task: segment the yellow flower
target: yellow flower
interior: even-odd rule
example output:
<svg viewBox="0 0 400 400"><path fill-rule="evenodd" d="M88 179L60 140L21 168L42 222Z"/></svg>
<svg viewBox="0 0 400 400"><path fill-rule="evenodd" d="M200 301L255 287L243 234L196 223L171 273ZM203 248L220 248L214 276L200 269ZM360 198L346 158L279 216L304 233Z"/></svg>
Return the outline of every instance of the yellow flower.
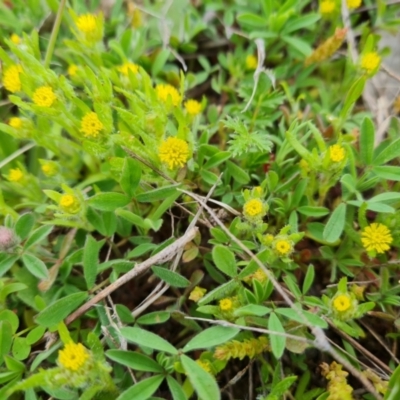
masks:
<svg viewBox="0 0 400 400"><path fill-rule="evenodd" d="M262 283L268 280L268 278L265 272L260 268L255 272L255 273L251 275L251 279L252 278Z"/></svg>
<svg viewBox="0 0 400 400"><path fill-rule="evenodd" d="M72 342L70 342L65 345L64 349L59 351L58 360L62 367L72 371L77 371L83 367L89 357L89 353L87 349L80 343L76 344Z"/></svg>
<svg viewBox="0 0 400 400"><path fill-rule="evenodd" d="M329 0L323 0L320 4L320 6L319 11L322 16L328 16L332 14L335 10L336 6L335 1Z"/></svg>
<svg viewBox="0 0 400 400"><path fill-rule="evenodd" d="M352 304L352 300L349 294L340 294L336 296L335 296L332 302L333 308L338 312L346 312L350 308Z"/></svg>
<svg viewBox="0 0 400 400"><path fill-rule="evenodd" d="M41 166L41 169L45 176L53 176L57 174L57 170L56 166L52 163L46 163Z"/></svg>
<svg viewBox="0 0 400 400"><path fill-rule="evenodd" d="M128 71L130 71L135 74L139 71L139 66L136 64L131 62L127 62L122 65L118 67L118 71L122 73L124 75L128 76Z"/></svg>
<svg viewBox="0 0 400 400"><path fill-rule="evenodd" d="M84 136L86 137L90 137L95 138L99 135L100 131L104 129L104 126L100 120L95 112L89 112L82 118L81 123L81 127L80 131L83 132Z"/></svg>
<svg viewBox="0 0 400 400"><path fill-rule="evenodd" d="M156 90L157 98L163 102L165 103L169 100L167 99L170 98L173 105L176 106L180 103L181 99L181 97L178 92L176 88L171 85L167 84L158 84L155 89Z"/></svg>
<svg viewBox="0 0 400 400"><path fill-rule="evenodd" d="M350 9L355 9L359 7L360 7L360 6L362 2L362 0L346 0L347 6Z"/></svg>
<svg viewBox="0 0 400 400"><path fill-rule="evenodd" d="M274 243L274 247L276 251L279 255L284 256L288 255L292 250L292 245L289 240L285 239L280 239L282 240L277 240L275 244Z"/></svg>
<svg viewBox="0 0 400 400"><path fill-rule="evenodd" d="M12 182L19 182L23 179L24 175L21 169L19 168L14 168L16 169L11 169L8 176L8 180Z"/></svg>
<svg viewBox="0 0 400 400"><path fill-rule="evenodd" d="M202 369L211 374L212 372L211 366L210 365L210 361L208 360L203 360L197 359L196 362Z"/></svg>
<svg viewBox="0 0 400 400"><path fill-rule="evenodd" d="M381 59L377 52L369 52L362 56L360 64L362 69L366 70L368 74L369 73L373 72L376 68L377 69L380 63Z"/></svg>
<svg viewBox="0 0 400 400"><path fill-rule="evenodd" d="M265 209L263 203L260 199L251 199L244 204L243 211L244 216L248 218L252 218L257 217L255 218L260 218L265 215Z"/></svg>
<svg viewBox="0 0 400 400"><path fill-rule="evenodd" d="M14 128L17 129L21 128L23 123L21 119L22 118L16 117L11 117L9 121L9 125Z"/></svg>
<svg viewBox="0 0 400 400"><path fill-rule="evenodd" d="M13 33L10 37L10 39L14 44L18 45L21 41L21 39L17 34Z"/></svg>
<svg viewBox="0 0 400 400"><path fill-rule="evenodd" d="M191 99L190 99L186 101L184 106L188 114L194 116L200 113L202 109L201 103L195 100Z"/></svg>
<svg viewBox="0 0 400 400"><path fill-rule="evenodd" d="M35 91L32 98L34 103L39 106L46 107L51 107L56 100L57 98L53 90L50 86L42 86L35 90Z"/></svg>
<svg viewBox="0 0 400 400"><path fill-rule="evenodd" d="M17 92L21 90L21 86L20 75L22 72L22 67L19 65L12 65L5 70L3 76L3 84L6 89L12 93Z"/></svg>
<svg viewBox="0 0 400 400"><path fill-rule="evenodd" d="M176 167L183 167L187 161L189 157L189 147L187 143L183 140L178 138L170 137L162 143L159 149L159 156L160 160L168 165L169 169L172 169Z"/></svg>
<svg viewBox="0 0 400 400"><path fill-rule="evenodd" d="M343 147L337 144L334 145L329 147L329 156L331 161L337 163L337 162L341 162L345 157L345 151Z"/></svg>
<svg viewBox="0 0 400 400"><path fill-rule="evenodd" d="M78 66L74 64L70 64L72 65L69 65L67 72L69 76L76 76L78 70Z"/></svg>
<svg viewBox="0 0 400 400"><path fill-rule="evenodd" d="M226 298L224 299L223 299L219 302L219 306L222 311L228 311L232 309L233 305L232 299Z"/></svg>
<svg viewBox="0 0 400 400"><path fill-rule="evenodd" d="M254 70L257 68L258 62L257 57L252 54L249 55L248 54L245 60L246 65L246 69L250 70Z"/></svg>
<svg viewBox="0 0 400 400"><path fill-rule="evenodd" d="M390 244L393 240L390 230L385 225L378 223L373 223L366 227L361 234L362 237L361 240L364 247L367 251L375 251L378 253L383 253L390 249Z"/></svg>
<svg viewBox="0 0 400 400"><path fill-rule="evenodd" d="M78 17L75 22L76 25L79 30L84 33L87 34L93 33L96 30L97 26L96 16L92 14L83 14Z"/></svg>
<svg viewBox="0 0 400 400"><path fill-rule="evenodd" d="M195 302L197 302L204 296L207 291L207 289L196 286L191 292L189 296L189 299Z"/></svg>
<svg viewBox="0 0 400 400"><path fill-rule="evenodd" d="M63 212L71 214L76 214L80 209L80 203L77 197L73 195L69 194L66 194L62 195L59 201L59 205Z"/></svg>

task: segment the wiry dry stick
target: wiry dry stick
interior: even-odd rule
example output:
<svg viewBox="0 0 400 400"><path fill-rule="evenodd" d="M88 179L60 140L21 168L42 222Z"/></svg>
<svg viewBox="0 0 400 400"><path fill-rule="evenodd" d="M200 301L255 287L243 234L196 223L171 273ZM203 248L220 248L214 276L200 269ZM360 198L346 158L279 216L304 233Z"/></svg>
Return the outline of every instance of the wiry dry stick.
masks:
<svg viewBox="0 0 400 400"><path fill-rule="evenodd" d="M374 395L377 400L383 400L383 398L376 390L369 380L363 375L351 364L336 351L334 349L330 344L323 330L319 327L314 326L309 323L303 314L303 310L296 306L286 293L281 285L275 278L271 271L267 268L265 266L252 251L230 232L220 220L213 210L198 196L196 194L180 189L178 189L199 201L215 220L224 232L246 253L252 258L267 276L269 280L273 283L274 287L279 293L290 307L297 311L303 322L311 331L315 337L313 345L321 351L329 353L337 362L341 364L354 376L359 380L370 393ZM241 329L246 329L242 327Z"/></svg>
<svg viewBox="0 0 400 400"><path fill-rule="evenodd" d="M198 227L193 227L185 233L182 237L178 238L175 242L165 248L155 255L141 263L135 265L132 270L123 275L96 295L90 300L66 318L65 324L69 324L86 312L93 306L123 285L137 276L148 270L151 266L171 260L183 247L195 237L198 231Z"/></svg>

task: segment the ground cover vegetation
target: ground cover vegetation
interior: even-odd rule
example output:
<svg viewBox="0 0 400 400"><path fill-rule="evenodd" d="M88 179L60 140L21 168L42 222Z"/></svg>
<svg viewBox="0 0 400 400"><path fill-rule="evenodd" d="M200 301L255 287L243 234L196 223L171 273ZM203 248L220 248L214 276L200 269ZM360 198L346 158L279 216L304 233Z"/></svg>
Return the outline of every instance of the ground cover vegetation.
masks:
<svg viewBox="0 0 400 400"><path fill-rule="evenodd" d="M399 338L400 153L399 124L400 98L393 97L387 107L390 114L385 128L368 102L369 84L382 72L399 79L384 63L395 49L380 46L381 36L398 32L400 5L382 0L192 0L139 1L5 0L0 2L1 116L0 135L0 399L44 399L174 399L333 400L338 399L400 399Z"/></svg>

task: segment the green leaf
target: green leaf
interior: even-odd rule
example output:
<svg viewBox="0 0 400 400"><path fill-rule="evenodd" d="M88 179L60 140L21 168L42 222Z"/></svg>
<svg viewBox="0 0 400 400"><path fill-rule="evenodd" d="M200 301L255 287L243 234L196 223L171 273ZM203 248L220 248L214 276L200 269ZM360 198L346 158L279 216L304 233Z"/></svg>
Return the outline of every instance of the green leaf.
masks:
<svg viewBox="0 0 400 400"><path fill-rule="evenodd" d="M306 294L310 288L314 280L315 276L315 270L313 265L309 265L307 269L307 272L303 282L302 291L303 294Z"/></svg>
<svg viewBox="0 0 400 400"><path fill-rule="evenodd" d="M49 327L57 324L65 318L72 312L78 308L86 299L89 295L85 292L78 292L66 296L56 301L52 304L48 306L43 310L36 316L35 321L37 324Z"/></svg>
<svg viewBox="0 0 400 400"><path fill-rule="evenodd" d="M374 124L370 118L366 117L363 121L361 127L360 137L359 141L360 149L360 156L361 162L365 165L371 165L373 157L374 147L375 132L374 131Z"/></svg>
<svg viewBox="0 0 400 400"><path fill-rule="evenodd" d="M248 26L252 28L266 28L268 22L265 17L260 16L256 14L248 13L244 13L239 15L238 15L237 19L239 23L239 24Z"/></svg>
<svg viewBox="0 0 400 400"><path fill-rule="evenodd" d="M167 381L170 393L171 393L173 400L187 400L187 397L182 387L172 376L168 375L167 376Z"/></svg>
<svg viewBox="0 0 400 400"><path fill-rule="evenodd" d="M153 202L161 200L163 200L168 197L176 193L178 187L182 184L174 184L176 185L167 186L159 188L139 194L139 195L135 197L138 202Z"/></svg>
<svg viewBox="0 0 400 400"><path fill-rule="evenodd" d="M384 400L396 400L400 398L400 366L399 364L392 374L391 378L390 378L388 386L388 390L384 396Z"/></svg>
<svg viewBox="0 0 400 400"><path fill-rule="evenodd" d="M309 14L302 16L297 16L293 20L289 20L285 25L281 33L285 35L295 31L303 28L312 29L314 24L322 17L319 14L315 13L309 13Z"/></svg>
<svg viewBox="0 0 400 400"><path fill-rule="evenodd" d="M370 202L391 202L400 200L400 193L396 192L386 192L377 195L368 200Z"/></svg>
<svg viewBox="0 0 400 400"><path fill-rule="evenodd" d="M328 242L332 243L336 241L341 235L343 231L345 223L346 209L346 203L341 203L333 212L330 217L324 229L323 234L323 238Z"/></svg>
<svg viewBox="0 0 400 400"><path fill-rule="evenodd" d="M226 247L222 245L218 245L213 248L212 253L212 257L214 262L218 269L227 275L234 278L237 274L237 268L234 254L231 250Z"/></svg>
<svg viewBox="0 0 400 400"><path fill-rule="evenodd" d="M211 157L203 166L203 169L209 169L214 167L224 162L229 159L232 155L230 152L226 151L227 152L219 152Z"/></svg>
<svg viewBox="0 0 400 400"><path fill-rule="evenodd" d="M19 326L19 319L17 315L13 312L11 310L7 310L7 309L0 312L0 321L6 321L10 323L12 330L12 334L16 333Z"/></svg>
<svg viewBox="0 0 400 400"><path fill-rule="evenodd" d="M171 315L170 312L166 311L156 311L140 316L137 320L137 324L148 325L159 324L164 323L169 320Z"/></svg>
<svg viewBox="0 0 400 400"><path fill-rule="evenodd" d="M31 330L28 334L26 338L29 345L32 345L39 341L43 336L46 331L46 327L42 326L37 326Z"/></svg>
<svg viewBox="0 0 400 400"><path fill-rule="evenodd" d="M98 267L98 262L99 254L100 250L104 243L104 241L97 242L91 235L87 235L84 247L83 258L83 266L84 276L86 283L87 289L90 290L94 285L96 279Z"/></svg>
<svg viewBox="0 0 400 400"><path fill-rule="evenodd" d="M278 359L282 356L285 348L286 340L285 336L280 335L280 333L284 334L285 331L279 319L275 313L271 313L269 317L268 324L268 329L274 332L277 332L278 334L269 334L270 339L271 349L274 356Z"/></svg>
<svg viewBox="0 0 400 400"><path fill-rule="evenodd" d="M174 287L184 288L189 286L190 285L190 281L184 277L177 273L169 270L168 269L156 266L153 266L151 269L155 275L164 281L168 284Z"/></svg>
<svg viewBox="0 0 400 400"><path fill-rule="evenodd" d="M287 377L286 377L275 385L272 390L268 397L279 399L283 397L285 393L290 387L298 378L297 376L289 376ZM272 396L276 396L277 397L272 397Z"/></svg>
<svg viewBox="0 0 400 400"><path fill-rule="evenodd" d="M215 326L207 329L203 331L198 334L187 343L182 350L185 352L191 351L195 349L204 349L216 346L226 342L230 340L234 337L240 332L240 328L235 328L220 326Z"/></svg>
<svg viewBox="0 0 400 400"><path fill-rule="evenodd" d="M247 172L244 171L244 170L234 163L230 161L226 162L227 169L233 178L235 180L239 183L243 184L247 184L250 180L250 177Z"/></svg>
<svg viewBox="0 0 400 400"><path fill-rule="evenodd" d="M199 300L198 305L205 305L215 300L221 299L221 298L229 296L231 293L238 289L239 285L240 286L238 282L234 280L225 283L217 287L210 292L206 294L203 298Z"/></svg>
<svg viewBox="0 0 400 400"><path fill-rule="evenodd" d="M130 198L120 193L110 192L106 193L100 193L93 196L87 200L87 204L95 209L103 211L113 211L118 208L126 206L130 202Z"/></svg>
<svg viewBox="0 0 400 400"><path fill-rule="evenodd" d="M278 308L274 310L276 313L284 316L295 321L305 324L305 319L314 326L317 326L323 328L327 328L328 326L327 322L317 315L305 310L299 311L295 310L291 308Z"/></svg>
<svg viewBox="0 0 400 400"><path fill-rule="evenodd" d="M46 237L49 235L53 228L52 224L49 226L42 226L35 230L29 237L26 241L24 245L24 250L28 249L35 244L41 241Z"/></svg>
<svg viewBox="0 0 400 400"><path fill-rule="evenodd" d="M129 211L119 208L114 211L116 215L121 217L134 225L134 226L139 227L145 229L149 229L149 227L145 220L139 216Z"/></svg>
<svg viewBox="0 0 400 400"><path fill-rule="evenodd" d="M116 362L129 368L139 371L161 373L163 373L163 368L155 361L149 357L143 354L136 352L120 350L116 350L112 349L105 352L107 357Z"/></svg>
<svg viewBox="0 0 400 400"><path fill-rule="evenodd" d="M168 342L164 339L157 335L149 331L136 327L128 327L124 328L121 328L120 332L124 338L131 342L139 345L148 347L156 350L161 351L175 355L178 354L178 350L174 347Z"/></svg>
<svg viewBox="0 0 400 400"><path fill-rule="evenodd" d="M374 166L378 166L386 164L393 159L400 156L400 138L395 140L391 143L385 148L374 158L373 163Z"/></svg>
<svg viewBox="0 0 400 400"><path fill-rule="evenodd" d="M161 384L164 378L165 377L161 375L158 375L145 379L136 384L125 391L119 396L118 396L117 400L145 400L150 398L158 388Z"/></svg>
<svg viewBox="0 0 400 400"><path fill-rule="evenodd" d="M31 213L27 213L22 215L18 218L18 219L15 225L15 233L19 236L21 240L24 240L29 234L35 223L35 218L33 214Z"/></svg>
<svg viewBox="0 0 400 400"><path fill-rule="evenodd" d="M250 316L248 315L257 316L263 316L269 313L270 313L271 309L267 307L255 304L249 304L247 305L239 308L235 310L234 311L234 316L240 317L241 316Z"/></svg>
<svg viewBox="0 0 400 400"><path fill-rule="evenodd" d="M35 256L31 254L26 254L22 255L22 260L25 266L31 274L38 278L43 280L48 279L48 270L45 263Z"/></svg>
<svg viewBox="0 0 400 400"><path fill-rule="evenodd" d="M325 207L309 206L302 206L297 208L297 211L301 214L308 216L314 217L316 218L324 216L328 214L329 214L329 209Z"/></svg>
<svg viewBox="0 0 400 400"><path fill-rule="evenodd" d="M221 397L220 390L213 376L205 371L203 368L194 361L185 355L181 355L181 361L182 365L185 370L188 377L200 400L220 400Z"/></svg>
<svg viewBox="0 0 400 400"><path fill-rule="evenodd" d="M5 355L10 351L12 343L13 338L13 334L11 324L7 321L0 321L0 365L1 365L4 355Z"/></svg>
<svg viewBox="0 0 400 400"><path fill-rule="evenodd" d="M344 104L340 113L340 118L344 120L346 119L348 113L362 93L363 92L366 81L367 78L363 76L356 80L351 87L348 93Z"/></svg>
<svg viewBox="0 0 400 400"><path fill-rule="evenodd" d="M379 177L384 179L396 181L400 181L400 167L394 166L377 166L373 167L372 172L374 173Z"/></svg>
<svg viewBox="0 0 400 400"><path fill-rule="evenodd" d="M129 197L133 197L138 186L140 182L141 176L141 169L139 163L135 160L129 157L125 157L120 180L120 183L123 190Z"/></svg>
<svg viewBox="0 0 400 400"><path fill-rule="evenodd" d="M13 357L17 360L25 360L29 356L31 351L31 347L27 342L26 338L22 337L16 337L14 340L12 347L12 353Z"/></svg>
<svg viewBox="0 0 400 400"><path fill-rule="evenodd" d="M16 255L3 253L1 254L0 255L0 277L4 275L15 263L19 258L19 255Z"/></svg>
<svg viewBox="0 0 400 400"><path fill-rule="evenodd" d="M289 36L282 36L281 38L292 47L304 56L306 57L310 55L311 54L313 50L309 43L308 42L297 37Z"/></svg>

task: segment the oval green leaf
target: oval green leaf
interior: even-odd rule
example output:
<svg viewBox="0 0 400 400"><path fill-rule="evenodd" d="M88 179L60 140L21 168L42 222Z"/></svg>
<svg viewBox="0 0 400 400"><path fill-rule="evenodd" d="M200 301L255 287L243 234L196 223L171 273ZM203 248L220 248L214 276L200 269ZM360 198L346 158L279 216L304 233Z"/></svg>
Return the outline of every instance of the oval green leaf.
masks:
<svg viewBox="0 0 400 400"><path fill-rule="evenodd" d="M120 350L116 350L112 349L105 352L107 357L116 362L120 364L128 367L135 370L139 371L150 372L163 373L164 371L162 367L155 361L149 357L143 354L136 352Z"/></svg>
<svg viewBox="0 0 400 400"><path fill-rule="evenodd" d="M218 269L227 275L234 278L237 274L237 268L234 253L226 247L222 245L218 245L213 248L212 253L212 257L214 262Z"/></svg>
<svg viewBox="0 0 400 400"><path fill-rule="evenodd" d="M327 242L332 243L339 239L343 231L345 223L346 209L346 203L341 203L333 212L330 217L324 229L323 233L323 237Z"/></svg>

